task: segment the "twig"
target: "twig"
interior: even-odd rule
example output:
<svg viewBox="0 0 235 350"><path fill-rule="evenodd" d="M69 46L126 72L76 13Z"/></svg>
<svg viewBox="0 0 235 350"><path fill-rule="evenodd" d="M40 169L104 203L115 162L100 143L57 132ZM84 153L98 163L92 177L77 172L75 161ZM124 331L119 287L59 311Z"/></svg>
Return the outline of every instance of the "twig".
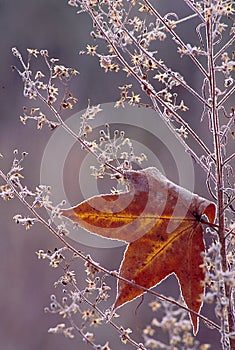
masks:
<svg viewBox="0 0 235 350"><path fill-rule="evenodd" d="M207 147L194 131L166 102L162 99L159 96L153 88L153 87L148 84L144 80L139 77L137 73L133 70L124 58L119 52L115 44L111 41L109 37L100 24L99 20L97 18L93 13L88 6L87 11L91 17L96 26L98 27L103 34L107 41L110 45L120 61L128 70L140 84L146 92L147 91L148 91L150 96L152 95L158 102L170 112L179 123L183 125L192 136L205 152L206 154L211 156L213 158L210 151ZM200 161L198 156L194 153L195 158L199 159L197 160L200 165ZM187 145L186 151L189 147ZM168 127L168 122L167 125Z"/></svg>
<svg viewBox="0 0 235 350"><path fill-rule="evenodd" d="M215 60L224 52L225 52L226 49L231 45L232 45L232 44L235 40L235 35L233 35L233 37L228 41L226 43L214 56L214 60Z"/></svg>
<svg viewBox="0 0 235 350"><path fill-rule="evenodd" d="M211 111L212 129L214 148L215 157L216 161L215 166L216 166L217 184L216 190L217 192L217 199L218 221L219 226L218 231L219 240L221 245L220 253L222 261L221 260L222 269L224 273L228 271L228 266L226 252L225 229L224 202L224 190L223 192L224 184L223 171L221 150L220 135L220 125L218 111L218 107L219 107L216 103L216 82L214 58L213 31L213 20L209 16L206 25L206 33L208 56L209 85L211 103ZM225 341L225 334L227 331L223 317L227 317L228 321L229 332L231 333L234 331L233 324L233 310L230 303L227 307L227 316L221 316L221 322L222 342ZM228 301L230 300L231 294L231 286L225 281L221 281L221 291L224 295ZM235 339L230 338L229 340L231 348L234 349L235 347Z"/></svg>
<svg viewBox="0 0 235 350"><path fill-rule="evenodd" d="M209 107L209 105L207 101L202 97L190 86L171 72L166 66L159 61L156 60L153 55L150 54L149 51L145 50L144 47L140 46L139 44L133 35L126 29L124 25L122 25L119 23L120 26L123 30L130 38L135 44L143 54L151 60L164 71L168 74L181 85L187 90L195 97L201 102L208 107Z"/></svg>
<svg viewBox="0 0 235 350"><path fill-rule="evenodd" d="M194 11L196 16L200 18L203 23L205 23L205 19L202 15L200 11L196 8L190 0L184 0L187 5Z"/></svg>
<svg viewBox="0 0 235 350"><path fill-rule="evenodd" d="M226 163L230 162L235 156L235 153L234 153L231 155L226 159L224 161L222 164L222 168Z"/></svg>
<svg viewBox="0 0 235 350"><path fill-rule="evenodd" d="M164 19L156 10L148 0L143 0L148 7L153 13L169 31L172 35L173 38L175 38L176 42L180 44L185 50L187 50L187 46L175 32L171 27L171 26L167 24L167 23ZM208 78L209 76L207 72L201 64L193 54L189 54L189 56L202 73L204 76Z"/></svg>
<svg viewBox="0 0 235 350"><path fill-rule="evenodd" d="M234 85L223 97L218 103L217 106L217 108L224 104L224 103L235 91L235 83Z"/></svg>

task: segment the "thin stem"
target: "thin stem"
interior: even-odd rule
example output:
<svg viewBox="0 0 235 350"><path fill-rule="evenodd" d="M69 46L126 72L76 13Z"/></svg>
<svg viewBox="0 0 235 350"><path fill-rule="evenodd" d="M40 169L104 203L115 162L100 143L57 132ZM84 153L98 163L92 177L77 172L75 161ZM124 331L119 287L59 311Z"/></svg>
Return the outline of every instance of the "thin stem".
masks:
<svg viewBox="0 0 235 350"><path fill-rule="evenodd" d="M71 129L69 127L63 120L60 115L60 114L53 105L49 102L48 103L48 98L45 98L39 91L30 77L29 64L29 60L27 65L28 66L26 66L22 57L18 50L14 48L17 52L16 56L20 61L24 69L27 78L25 78L24 74L16 67L14 67L22 78L24 83L29 82L33 85L39 98L51 111L57 120L58 122L57 126L60 125L65 130L77 141L81 144L84 149L85 149L94 156L97 160L99 163L99 158L95 152L89 146L87 142L85 141ZM105 161L104 165L109 168L115 173L118 173L125 177L124 171L123 173L120 169L118 169L111 164ZM50 73L49 82L48 86L51 85L52 73L52 69L46 57L45 58L45 62L48 68ZM48 95L48 90L47 93Z"/></svg>
<svg viewBox="0 0 235 350"><path fill-rule="evenodd" d="M196 13L189 15L178 20L175 20L174 22L175 24L179 24L187 21L193 18L197 18L198 17L197 13ZM161 30L165 28L165 25L161 27L159 27L159 30ZM203 20L203 17L202 18Z"/></svg>
<svg viewBox="0 0 235 350"><path fill-rule="evenodd" d="M206 33L208 56L209 84L211 103L211 111L210 109L211 117L213 134L214 148L216 162L215 167L216 165L217 188L216 186L217 196L218 224L218 233L219 239L221 246L220 252L222 261L221 263L223 272L228 272L228 266L226 254L225 225L224 206L224 192L223 190L224 186L223 171L221 150L220 137L220 127L218 110L218 106L216 102L216 82L214 61L213 42L213 28L212 17L209 17L206 24ZM224 332L226 332L225 325L226 323L224 318L228 317L229 331L231 334L234 330L233 321L232 310L230 302L231 292L231 288L228 283L224 282L223 283L222 293L224 288L225 296L229 304L228 308L227 317L224 313L221 317L221 322L222 336L225 336ZM235 349L235 339L229 338L231 349Z"/></svg>
<svg viewBox="0 0 235 350"><path fill-rule="evenodd" d="M146 4L148 7L153 13L169 31L172 35L175 40L186 50L188 51L188 49L186 45L181 39L175 32L171 27L171 26L167 24L167 23L164 19L156 10L148 0L143 0ZM202 73L204 76L208 78L208 74L207 72L201 64L193 54L189 54L189 56Z"/></svg>
<svg viewBox="0 0 235 350"><path fill-rule="evenodd" d="M226 159L224 161L222 164L223 167L226 163L227 163L231 161L235 156L235 153L234 153L231 155Z"/></svg>
<svg viewBox="0 0 235 350"><path fill-rule="evenodd" d="M205 18L203 17L201 13L193 4L193 3L190 2L190 0L184 0L185 3L194 11L196 16L200 18L203 23L205 22Z"/></svg>
<svg viewBox="0 0 235 350"><path fill-rule="evenodd" d="M218 103L217 106L218 107L222 106L227 99L235 92L235 84L224 96Z"/></svg>
<svg viewBox="0 0 235 350"><path fill-rule="evenodd" d="M198 136L196 132L175 112L163 99L161 99L152 86L153 85L147 84L145 80L141 79L134 69L130 66L124 58L119 52L116 46L110 39L108 35L101 25L97 17L92 12L88 6L87 11L91 17L93 21L102 33L106 40L110 45L117 56L122 65L128 69L128 70L140 84L143 88L150 96L152 95L165 109L170 111L170 113L174 116L175 120L185 127L187 130L201 147L207 155L209 155L214 159L210 151L204 143ZM194 153L195 158L197 159L199 164L201 163L199 157ZM185 149L188 150L189 146Z"/></svg>
<svg viewBox="0 0 235 350"><path fill-rule="evenodd" d="M82 297L84 301L100 315L103 319L103 320L107 320L107 316L104 313L104 312L99 309L98 306L93 303L83 295ZM108 323L121 335L123 334L123 330L110 319L108 319ZM135 341L129 336L126 338L128 342L134 346L134 347L139 348L139 344ZM80 292L76 284L72 282L73 287L79 292ZM78 327L76 327L75 322L74 324L77 330Z"/></svg>
<svg viewBox="0 0 235 350"><path fill-rule="evenodd" d="M208 173L208 169L207 165L202 162L201 160L196 154L187 144L179 134L175 132L175 131L172 125L169 121L166 123L166 121L157 104L154 98L150 98L152 99L153 106L154 108L159 114L162 119L167 125L168 127L174 135L183 146L185 149L191 156L202 168L206 173ZM216 180L213 174L210 174L210 176L214 183L216 183Z"/></svg>
<svg viewBox="0 0 235 350"><path fill-rule="evenodd" d="M84 341L90 345L95 349L97 348L93 341L90 340L84 333L76 324L72 318L71 316L68 316L69 321L71 325L73 328L74 329L81 335Z"/></svg>
<svg viewBox="0 0 235 350"><path fill-rule="evenodd" d="M211 227L215 229L216 229L217 233L218 232L219 226L218 224L212 223L207 221L202 218L200 221L200 223L209 227ZM226 236L230 234L233 234L231 235L235 236L235 231L234 231L231 229L225 228L225 232L227 232L227 235ZM228 204L229 206L231 203L231 201L233 201L235 198L234 196L233 200L231 200Z"/></svg>
<svg viewBox="0 0 235 350"><path fill-rule="evenodd" d="M231 198L228 203L224 206L223 210L225 211L229 206L231 206L232 203L235 199L235 195L233 198L232 196L232 200ZM230 232L230 231L229 230L229 232ZM233 231L232 230L232 232L233 232Z"/></svg>
<svg viewBox="0 0 235 350"><path fill-rule="evenodd" d="M56 118L60 126L70 134L74 139L80 143L81 143L82 147L88 151L90 153L99 161L97 154L90 148L88 144L73 131L63 120L58 112L54 107L53 105L49 104L46 98L37 91L38 96L41 100L52 112ZM112 170L113 172L121 174L122 176L126 176L125 175L120 169L118 169L111 164L106 162L105 161L104 165Z"/></svg>
<svg viewBox="0 0 235 350"><path fill-rule="evenodd" d="M232 45L232 44L235 40L235 35L219 50L214 56L214 60L215 60L224 52L225 52L226 49L231 45Z"/></svg>
<svg viewBox="0 0 235 350"><path fill-rule="evenodd" d="M234 122L234 112L233 110L233 114L230 118L226 126L225 127L225 128L221 137L221 140L219 141L223 142L223 140L227 135L228 131L229 133L230 128Z"/></svg>
<svg viewBox="0 0 235 350"><path fill-rule="evenodd" d="M128 29L126 29L124 25L120 25L120 26L125 33L126 33L133 42L139 49L142 54L143 54L151 60L158 66L175 80L201 102L208 107L209 107L209 105L207 101L202 97L191 87L185 82L180 79L177 75L174 75L172 71L167 68L169 67L167 67L159 61L156 60L152 54L150 54L150 52L144 49L144 47L139 45L139 44L135 38L130 32Z"/></svg>

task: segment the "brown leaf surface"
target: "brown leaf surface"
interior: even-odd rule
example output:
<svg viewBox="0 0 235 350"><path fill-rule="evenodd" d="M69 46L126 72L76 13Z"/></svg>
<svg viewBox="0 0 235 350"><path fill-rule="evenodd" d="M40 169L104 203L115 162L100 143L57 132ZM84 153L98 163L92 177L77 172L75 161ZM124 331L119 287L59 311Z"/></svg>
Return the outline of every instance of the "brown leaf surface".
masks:
<svg viewBox="0 0 235 350"><path fill-rule="evenodd" d="M196 312L200 311L202 304L202 297L204 293L204 280L203 259L201 254L205 249L202 225L200 221L202 215L205 214L210 222L214 222L216 206L207 200L198 196L171 182L155 168L148 168L140 171L130 171L128 175L130 186L130 191L119 195L103 195L93 197L72 208L62 211L62 214L89 231L107 238L123 240L129 243L120 267L120 275L146 288L151 288L159 283L170 274L173 273L177 276L183 297L188 307ZM117 296L114 309L142 294L143 290L119 280ZM198 328L198 320L196 315L190 314L195 334Z"/></svg>

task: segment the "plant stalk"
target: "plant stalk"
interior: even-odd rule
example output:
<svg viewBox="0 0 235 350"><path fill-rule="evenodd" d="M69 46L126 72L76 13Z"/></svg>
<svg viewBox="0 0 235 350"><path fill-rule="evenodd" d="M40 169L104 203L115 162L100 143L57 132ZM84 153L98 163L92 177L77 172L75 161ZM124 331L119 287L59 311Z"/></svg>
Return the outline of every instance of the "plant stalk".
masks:
<svg viewBox="0 0 235 350"><path fill-rule="evenodd" d="M211 118L213 134L213 139L215 159L217 185L216 190L217 194L218 228L218 235L221 246L220 250L221 258L222 272L227 272L229 268L227 260L226 249L225 227L224 204L224 186L223 165L221 149L220 132L220 125L217 102L216 91L215 62L215 58L213 50L213 22L212 16L208 15L206 26L206 31L208 55L209 86L210 91L211 105L209 118ZM225 332L234 333L233 311L230 300L231 296L231 288L229 284L224 281L221 290L225 297L227 302L227 306L220 306L226 308L221 317L221 323L222 337ZM235 350L235 340L230 337L229 340L231 350ZM228 323L228 329L227 329L226 323ZM224 345L226 340L224 338ZM228 319L224 319L225 316Z"/></svg>

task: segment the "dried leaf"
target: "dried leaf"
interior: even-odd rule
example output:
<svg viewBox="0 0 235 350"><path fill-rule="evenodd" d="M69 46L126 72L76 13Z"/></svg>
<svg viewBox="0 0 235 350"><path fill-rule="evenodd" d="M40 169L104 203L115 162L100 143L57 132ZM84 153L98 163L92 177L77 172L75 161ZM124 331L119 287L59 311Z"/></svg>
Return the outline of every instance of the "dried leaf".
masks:
<svg viewBox="0 0 235 350"><path fill-rule="evenodd" d="M159 283L169 275L173 273L177 276L183 297L188 307L196 312L200 311L202 304L202 297L204 293L204 284L205 274L203 268L203 262L202 253L205 249L201 219L202 215L206 215L210 223L214 222L216 208L214 204L171 182L155 168L149 168L139 171L130 171L127 176L130 186L129 192L116 195L110 194L93 197L72 208L62 211L62 214L89 231L107 238L122 240L128 243L124 257L120 267L120 275L126 279L130 280L146 288L151 288ZM117 308L143 294L143 290L119 280L117 297L113 308ZM190 313L195 335L198 329L198 322L197 315Z"/></svg>

